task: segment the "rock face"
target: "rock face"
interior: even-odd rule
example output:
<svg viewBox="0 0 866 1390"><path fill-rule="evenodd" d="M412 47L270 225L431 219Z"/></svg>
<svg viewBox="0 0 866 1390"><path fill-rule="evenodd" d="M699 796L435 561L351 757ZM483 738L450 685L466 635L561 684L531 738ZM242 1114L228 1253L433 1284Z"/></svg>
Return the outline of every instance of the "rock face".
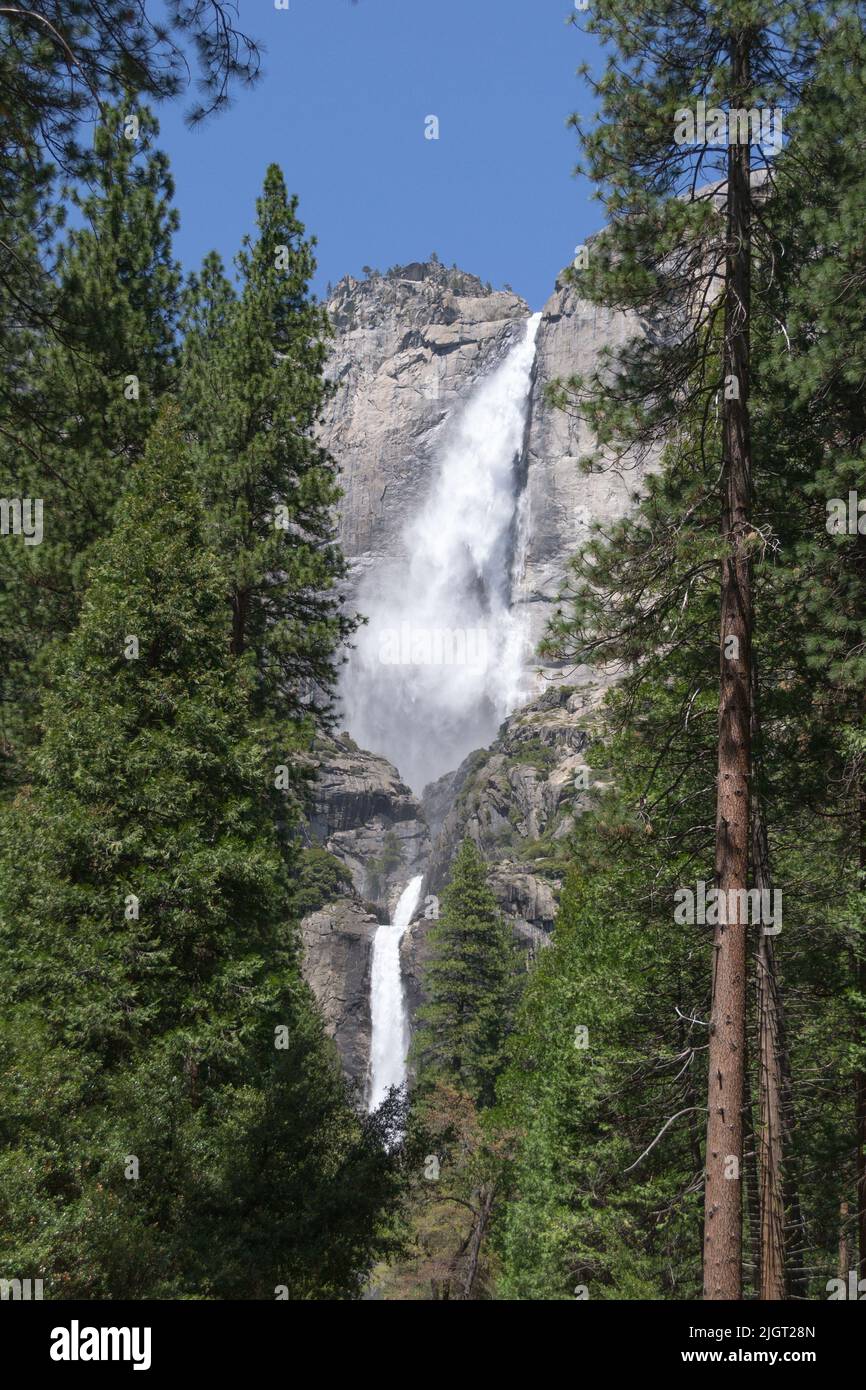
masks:
<svg viewBox="0 0 866 1390"><path fill-rule="evenodd" d="M348 733L322 744L317 755L318 768L314 806L310 822L310 836L349 868L357 895L380 912L385 921L409 879L425 870L430 852L430 835L417 800L400 779L397 770L384 758L357 748Z"/></svg>
<svg viewBox="0 0 866 1390"><path fill-rule="evenodd" d="M434 841L424 888L430 904L448 881L451 863L463 839L472 839L489 864L489 884L519 944L527 951L528 961L547 944L556 918L559 891L567 863L566 838L592 791L604 784L599 770L591 767L594 718L604 688L602 683L584 686L551 688L504 722L491 748L473 753L458 770L426 789L421 806L434 824L446 797L452 798ZM423 1002L423 970L429 955L429 932L435 921L421 915L411 924L401 944L404 983L410 1020Z"/></svg>
<svg viewBox="0 0 866 1390"><path fill-rule="evenodd" d="M537 648L565 576L569 558L580 551L594 522L608 524L629 511L650 459L631 472L622 473L605 469L588 475L579 468L579 461L593 451L593 437L583 421L548 402L546 392L552 382L591 373L605 348L615 352L644 329L636 317L609 310L582 300L576 288L560 280L544 308L536 343L536 362L524 456L525 560L513 594L516 611L525 610L531 649Z"/></svg>
<svg viewBox="0 0 866 1390"><path fill-rule="evenodd" d="M593 715L602 691L599 685L576 688L553 687L506 720L491 748L470 755L454 778L454 799L435 841L428 868L427 885L430 892L439 893L448 880L451 863L464 837L473 840L491 867L490 882L504 913L511 919L518 937L534 945L553 928L564 857L564 842L598 780L590 765Z"/></svg>
<svg viewBox="0 0 866 1390"><path fill-rule="evenodd" d="M328 1035L335 1040L345 1072L362 1091L365 1084L370 1053L371 1028L369 999L373 939L378 923L377 918L360 902L346 897L304 917L301 926L305 976L321 1009Z"/></svg>
<svg viewBox="0 0 866 1390"><path fill-rule="evenodd" d="M354 895L330 904L304 918L305 973L324 1012L328 1032L335 1038L347 1073L361 1084L366 1079L370 1044L369 986L373 936L379 921L387 920L397 896L413 873L426 874L421 904L400 945L406 1005L412 1023L423 1000L423 974L438 895L448 881L452 860L464 838L473 839L490 865L490 886L519 943L532 956L547 943L556 917L558 895L567 859L566 837L600 777L591 764L594 714L604 689L598 686L551 688L504 722L491 748L474 753L456 770L428 788L420 806L385 759L359 751L345 735L322 751L313 830L318 840L353 872ZM379 869L391 835L398 839L403 858L384 873ZM431 846L427 817L438 831Z"/></svg>
<svg viewBox="0 0 866 1390"><path fill-rule="evenodd" d="M327 307L336 333L328 373L336 388L323 420L322 440L342 469L343 498L339 510L340 540L355 582L372 567L386 563L400 552L404 526L429 485L431 462L444 421L508 347L531 311L516 294L488 290L477 277L433 263L405 265L361 281L347 276L334 290Z"/></svg>
<svg viewBox="0 0 866 1390"><path fill-rule="evenodd" d="M373 941L378 924L389 919L396 901L409 879L425 869L430 853L430 837L418 803L388 760L359 749L347 734L322 742L317 751L317 778L308 836L350 869L353 890L305 917L301 924L305 976L321 1008L327 1032L335 1041L347 1076L363 1091L367 1080L371 1043L370 987Z"/></svg>
<svg viewBox="0 0 866 1390"><path fill-rule="evenodd" d="M519 942L532 954L545 944L554 925L566 854L565 840L598 778L590 763L593 715L603 689L599 686L551 688L505 721L491 747L472 754L459 768L428 788L420 805L386 760L357 749L347 734L321 748L315 812L310 824L313 837L350 869L355 895L330 904L303 920L306 972L350 1075L363 1081L369 1056L369 995L372 942L377 922L388 920L400 891L416 872L426 875L421 905L401 944L403 975L410 1020L423 1002L422 977L436 897L448 881L451 863L463 838L473 839L490 865L490 884ZM428 820L438 832L431 844Z"/></svg>

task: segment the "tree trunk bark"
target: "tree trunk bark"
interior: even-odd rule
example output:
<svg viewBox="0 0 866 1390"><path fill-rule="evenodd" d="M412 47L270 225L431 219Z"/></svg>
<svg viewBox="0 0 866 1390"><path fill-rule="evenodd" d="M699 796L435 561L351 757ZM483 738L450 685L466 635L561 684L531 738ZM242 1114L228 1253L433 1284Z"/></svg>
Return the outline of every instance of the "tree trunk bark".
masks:
<svg viewBox="0 0 866 1390"><path fill-rule="evenodd" d="M463 1281L462 1296L464 1300L473 1300L475 1285L478 1273L482 1245L488 1226L493 1203L493 1195L486 1186L482 1186L478 1194L478 1206L469 1244L469 1253Z"/></svg>
<svg viewBox="0 0 866 1390"><path fill-rule="evenodd" d="M839 1230L838 1277L843 1280L847 1289L849 1274L851 1267L851 1253L849 1244L848 1233L849 1208L847 1200L843 1199L840 1204Z"/></svg>
<svg viewBox="0 0 866 1390"><path fill-rule="evenodd" d="M749 1240L748 1281L755 1296L760 1298L761 1280L761 1213L759 1171L757 1159L757 1137L755 1132L753 1116L753 1102L749 1069L748 1046L744 1070L744 1172L746 1176L746 1185Z"/></svg>
<svg viewBox="0 0 866 1390"><path fill-rule="evenodd" d="M756 956L760 1123L757 1151L760 1179L761 1242L761 1281L759 1295L762 1300L782 1300L789 1297L793 1287L804 1293L803 1280L793 1272L805 1254L805 1238L798 1189L793 1173L790 1152L794 1121L794 1101L782 997L775 960L774 938L761 930ZM760 710L756 663L754 653L751 667L753 776L751 803L752 885L772 895L773 887L767 831L757 773L760 766Z"/></svg>
<svg viewBox="0 0 866 1390"><path fill-rule="evenodd" d="M866 1070L859 1068L855 1075L856 1167L857 1230L858 1234L858 1280L866 1277ZM861 778L858 799L860 892L866 892L866 779ZM855 978L857 990L861 996L866 997L866 943L860 941L856 950Z"/></svg>
<svg viewBox="0 0 866 1390"><path fill-rule="evenodd" d="M751 751L751 655L752 611L749 539L751 532L751 461L749 421L749 382L751 243L750 147L745 144L729 145L727 171L727 238L724 299L724 372L722 506L722 533L728 548L721 573L720 684L715 874L729 920L715 929L709 1048L708 1109L704 1219L704 1298L714 1300L736 1300L742 1297L742 1187L744 1070L746 1019L746 923L739 920L748 884ZM750 75L748 31L739 31L730 43L731 105L748 105Z"/></svg>
<svg viewBox="0 0 866 1390"><path fill-rule="evenodd" d="M773 939L765 933L763 923L758 934L757 963L759 1090L760 1123L757 1148L759 1169L761 1226L761 1300L783 1300L787 1297L785 1247L785 1187L784 1182L786 1135L784 1112L783 1044L780 994L776 970ZM772 891L765 823L755 796L752 809L754 852L753 884L756 889Z"/></svg>
<svg viewBox="0 0 866 1390"><path fill-rule="evenodd" d="M231 599L232 621L232 628L230 648L232 656L242 656L246 647L246 629L249 612L250 592L247 588L233 591Z"/></svg>

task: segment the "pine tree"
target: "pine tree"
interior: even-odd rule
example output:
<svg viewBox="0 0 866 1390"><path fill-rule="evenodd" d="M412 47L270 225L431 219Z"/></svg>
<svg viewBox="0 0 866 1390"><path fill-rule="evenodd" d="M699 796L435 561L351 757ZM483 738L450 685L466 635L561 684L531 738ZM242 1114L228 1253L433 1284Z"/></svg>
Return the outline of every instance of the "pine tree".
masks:
<svg viewBox="0 0 866 1390"><path fill-rule="evenodd" d="M786 343L777 323L793 325L783 296L756 324L756 455L761 461L760 526L768 541L766 559L755 564L755 584L763 621L756 635L762 728L756 742L756 809L768 808L753 856L753 886L765 886L768 846L785 902L783 933L777 939L757 934L755 994L749 1001L756 1037L749 1044L750 1093L761 1106L755 1130L763 1211L751 1200L760 1186L746 1166L752 1283L758 1296L769 1297L768 1283L801 1297L826 1297L826 1277L834 1272L840 1208L855 1212L854 1127L849 1100L859 1008L851 987L849 952L857 937L857 805L845 772L845 730L856 729L856 712L827 682L848 669L853 693L862 617L856 566L842 567L846 544L855 561L855 538L827 537L821 413L808 391L800 402L779 366L773 342ZM635 905L635 921L652 920L676 887L711 877L713 827L704 812L717 726L708 678L716 636L718 581L714 554L712 476L701 449L701 417L681 421L680 441L665 452L633 516L604 529L573 565L572 599L553 635L554 651L612 666L622 674L608 700L603 725L621 744L602 775L617 786L648 850L633 869L646 901ZM547 1196L568 1205L576 1188L563 1173L564 1155L580 1153L576 1141L553 1130L532 1138L533 1072L527 1065L547 1025L533 1032L521 1017L517 1045L527 1033L524 1100L511 1122L527 1130L532 1152L519 1166L519 1182L533 1187L544 1163L552 1165ZM612 875L630 841L601 818L584 817L572 854L585 879L589 862ZM675 955L692 988L675 1001L685 1018L707 1019L707 1003L692 974L700 943L676 928ZM688 1100L641 1102L640 1112L658 1133ZM634 1074L654 1072L652 1030L634 1052ZM596 967L596 990L620 968L615 933L609 932L611 958ZM538 971L538 996L526 1005L543 1016L545 956ZM778 1033L780 988L789 990L783 1038ZM614 1170L617 1176L654 1137L651 1131ZM705 1076L699 1047L691 1077L700 1091ZM648 1266L649 1288L665 1288L663 1270ZM580 1106L565 1092L561 1105L579 1123ZM624 1217L611 1212L612 1235L623 1241ZM528 1230L548 1220L527 1203ZM612 904L627 900L621 882L607 890ZM636 1271L625 1244L621 1279ZM639 1190L624 1194L631 1210L642 1206ZM586 965L575 956L569 969L581 979ZM650 960L645 967L655 985L661 977ZM676 1135L677 1125L665 1131L665 1150ZM646 1036L643 1022L632 1024L636 1036ZM808 327L803 341L821 341ZM692 1180L682 1171L683 1194ZM840 286L849 278L840 262Z"/></svg>
<svg viewBox="0 0 866 1390"><path fill-rule="evenodd" d="M820 772L826 800L840 801L847 831L841 853L855 869L843 916L851 974L850 1061L842 1070L853 1071L856 1188L852 1205L857 1228L860 1276L866 1275L866 1051L862 1042L866 1008L866 950L864 900L866 873L866 778L863 773L864 726L863 661L866 547L857 505L866 454L866 359L864 353L863 201L864 19L855 6L834 28L823 49L810 102L795 117L786 158L782 161L776 223L786 231L786 264L779 289L788 332L787 342L771 344L771 363L777 377L777 410L796 414L801 432L812 441L812 457L789 491L805 494L794 562L788 575L790 605L801 606L809 617L802 652L814 689L813 721L823 727L832 751ZM845 761L841 799L835 759ZM851 493L856 498L853 525L848 518Z"/></svg>
<svg viewBox="0 0 866 1390"><path fill-rule="evenodd" d="M165 157L151 148L159 129L147 110L137 110L138 136L128 140L124 111L108 109L95 135L90 185L72 197L83 224L71 230L59 249L51 328L33 334L17 375L7 429L0 444L0 495L41 501L43 540L32 546L6 539L0 549L0 618L4 683L4 741L13 753L34 740L41 684L51 680L51 643L68 635L78 619L89 547L108 531L132 462L140 457L159 402L173 380L179 275L170 250L177 219L170 205L173 189Z"/></svg>
<svg viewBox="0 0 866 1390"><path fill-rule="evenodd" d="M495 1297L498 1265L494 1237L511 1191L511 1161L514 1137L492 1108L480 1112L467 1092L448 1080L439 1079L427 1086L422 1097L415 1098L402 1157L408 1187L404 1196L408 1235L398 1260L375 1274L376 1294L387 1299L449 1301L480 1301Z"/></svg>
<svg viewBox="0 0 866 1390"><path fill-rule="evenodd" d="M753 640L752 559L760 539L754 527L750 408L753 254L758 241L763 180L753 178L753 153L769 140L750 121L750 112L779 111L798 96L811 69L825 6L780 2L771 10L750 0L733 7L668 0L663 5L600 0L586 25L612 49L603 76L594 84L602 117L591 131L582 131L586 170L603 190L612 225L594 244L589 269L582 281L589 295L616 307L635 310L665 330L635 341L612 374L606 361L591 383L572 382L573 391L603 444L625 452L655 445L692 406L704 413L706 444L716 457L720 481L719 708L715 865L716 884L731 904L748 888L752 709L751 649ZM714 943L705 1198L705 1297L728 1299L741 1297L743 1116L746 1021L746 925L736 921L717 927ZM720 401L718 429L709 424L714 397ZM698 101L704 101L709 128L700 130Z"/></svg>
<svg viewBox="0 0 866 1390"><path fill-rule="evenodd" d="M324 374L329 328L326 312L308 294L314 267L313 245L297 217L297 198L288 198L280 169L271 165L257 207L257 236L246 239L236 261L242 288L236 300L216 257L210 257L188 292L182 390L187 422L197 437L197 471L213 529L228 563L233 652L254 651L260 680L259 707L270 710L282 726L309 727L326 715L335 678L334 651L353 626L341 613L337 586L344 573L344 561L334 541L334 506L339 497L335 465L315 439L315 428L329 390Z"/></svg>
<svg viewBox="0 0 866 1390"><path fill-rule="evenodd" d="M360 1125L349 1107L335 1054L300 976L289 874L273 825L273 773L250 711L255 675L249 659L230 655L225 617L225 572L212 548L174 412L160 421L143 461L135 465L112 532L95 550L79 627L64 650L55 688L45 704L45 737L33 761L33 777L0 824L0 998L2 1002L2 1264L47 1278L50 1297L272 1297L280 1285L294 1297L355 1297L374 1254L388 1246L379 1211L393 1184L393 1166L374 1128Z"/></svg>
<svg viewBox="0 0 866 1390"><path fill-rule="evenodd" d="M0 361L4 368L0 375L0 402L4 448L14 436L14 422L26 385L29 360L46 325L52 323L53 285L49 271L51 249L65 215L58 203L54 171L33 144L22 153L6 147L0 160Z"/></svg>
<svg viewBox="0 0 866 1390"><path fill-rule="evenodd" d="M235 25L234 7L223 0L171 0L159 7L150 0L40 0L39 6L5 6L0 18L0 65L8 146L14 157L39 143L49 159L66 171L77 168L82 155L78 138L80 126L100 116L102 108L125 90L158 100L180 95L196 68L201 96L189 116L194 122L227 103L233 84L250 85L259 76L260 52L254 40Z"/></svg>
<svg viewBox="0 0 866 1390"><path fill-rule="evenodd" d="M465 840L458 851L441 902L441 916L428 937L430 954L423 971L424 1004L411 1050L419 1071L413 1095L405 1157L408 1186L406 1207L410 1233L409 1248L388 1278L400 1297L429 1297L437 1301L476 1300L492 1297L496 1268L493 1239L509 1190L512 1133L500 1124L495 1109L497 1079L503 1069L521 983L521 964L511 933L489 888L485 863L473 841Z"/></svg>
<svg viewBox="0 0 866 1390"><path fill-rule="evenodd" d="M504 1063L505 1043L512 1024L519 980L519 963L508 926L504 923L488 883L485 864L473 842L465 840L454 861L450 880L441 897L441 916L429 936L431 955L424 973L425 1006L419 1011L420 1028L415 1041L422 1084L435 1078L447 1079L467 1092L479 1107L489 1106L494 1100L496 1079Z"/></svg>
<svg viewBox="0 0 866 1390"><path fill-rule="evenodd" d="M692 927L688 950L670 924L670 894L686 855L676 835L646 836L645 825L628 804L633 787L624 758L641 759L648 752L643 737L628 739L613 764L623 789L582 822L574 848L580 867L571 870L563 888L552 945L543 952L529 981L510 1048L510 1064L499 1087L503 1118L519 1136L512 1186L500 1240L503 1258L502 1295L514 1299L689 1299L699 1295L702 1090L705 1085L702 1030L692 1022L703 988L700 966L700 927Z"/></svg>

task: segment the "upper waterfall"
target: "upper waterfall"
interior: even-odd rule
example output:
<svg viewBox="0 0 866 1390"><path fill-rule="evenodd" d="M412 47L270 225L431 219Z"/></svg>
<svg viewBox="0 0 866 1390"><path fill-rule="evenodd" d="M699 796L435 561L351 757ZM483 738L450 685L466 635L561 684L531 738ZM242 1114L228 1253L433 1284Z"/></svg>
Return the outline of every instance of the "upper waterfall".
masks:
<svg viewBox="0 0 866 1390"><path fill-rule="evenodd" d="M362 745L386 755L415 789L457 765L473 749L489 742L501 721L521 700L526 666L525 634L511 611L515 570L519 569L521 517L518 464L523 438L540 313L528 319L520 337L454 416L435 461L430 488L415 515L407 518L403 533L405 560L387 579L372 573L358 591L358 608L370 620L359 632L342 688L347 727Z"/></svg>

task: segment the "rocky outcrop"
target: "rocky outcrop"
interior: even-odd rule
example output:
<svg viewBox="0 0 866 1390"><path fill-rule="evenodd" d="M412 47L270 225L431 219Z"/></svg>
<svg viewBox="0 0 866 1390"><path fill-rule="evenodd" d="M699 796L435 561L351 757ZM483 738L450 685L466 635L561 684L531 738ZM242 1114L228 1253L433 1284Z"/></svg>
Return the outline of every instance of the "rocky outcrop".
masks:
<svg viewBox="0 0 866 1390"><path fill-rule="evenodd" d="M615 354L631 338L645 330L637 317L595 305L581 298L577 287L561 279L544 308L536 343L536 360L523 464L525 551L522 572L517 578L513 597L516 612L525 611L531 650L536 650L561 590L570 558L584 546L594 522L605 525L624 515L632 506L650 459L642 460L640 466L624 472L607 467L587 475L579 461L593 452L594 440L583 419L550 403L546 396L551 383L592 374L605 350ZM584 669L575 674L570 667L570 680L598 679Z"/></svg>
<svg viewBox="0 0 866 1390"><path fill-rule="evenodd" d="M378 924L377 918L363 904L352 898L344 898L304 917L301 927L305 976L321 1009L327 1034L334 1039L346 1074L362 1089L366 1081L370 1050L371 1027L369 998L373 940Z"/></svg>
<svg viewBox="0 0 866 1390"><path fill-rule="evenodd" d="M563 844L597 780L590 764L593 716L602 693L600 685L579 688L553 686L504 722L491 748L473 753L459 769L453 781L454 799L433 846L427 880L431 892L439 892L447 881L453 857L464 837L472 840L493 868L492 881L504 911L522 925L550 931L555 915L555 889L559 882Z"/></svg>
<svg viewBox="0 0 866 1390"><path fill-rule="evenodd" d="M431 840L435 842L454 803L456 797L465 779L471 759L467 759L459 769L447 773L424 788L421 804L423 813L430 832Z"/></svg>
<svg viewBox="0 0 866 1390"><path fill-rule="evenodd" d="M345 896L306 916L301 924L305 976L322 1010L328 1035L335 1039L346 1074L363 1089L366 1082L370 1051L370 977L374 934L380 921L387 921L408 879L425 870L431 849L429 833L417 801L388 760L360 749L347 734L320 742L315 753L316 779L308 834L311 841L327 850L349 870L353 884Z"/></svg>
<svg viewBox="0 0 866 1390"><path fill-rule="evenodd" d="M421 913L406 930L400 945L401 968L406 1006L411 1027L414 1033L418 1012L425 1001L424 984L425 969L430 957L430 949L429 932L436 922Z"/></svg>
<svg viewBox="0 0 866 1390"><path fill-rule="evenodd" d="M493 291L473 275L431 262L396 267L384 274L373 273L363 282L347 276L333 291L327 307L336 333L327 373L335 386L322 423L321 439L341 467L344 495L339 508L340 541L356 585L365 571L399 555L406 520L417 508L429 484L431 461L446 418L510 345L530 311L525 302L513 293Z"/></svg>
<svg viewBox="0 0 866 1390"><path fill-rule="evenodd" d="M349 1076L364 1082L370 1046L369 993L373 935L379 920L386 920L409 876L426 873L421 905L400 946L409 1019L414 1019L423 1001L423 978L438 895L448 880L452 861L463 838L473 839L490 865L490 886L519 943L532 955L545 945L553 928L567 855L565 840L593 789L603 784L592 764L593 722L602 687L553 687L504 722L492 747L472 754L459 769L427 788L420 806L387 761L357 749L346 735L322 749L314 828L321 843L351 870L356 893L304 918L305 973L323 1009L329 1033L335 1038ZM377 881L379 865L391 835L402 848L401 860ZM427 819L440 828L432 846L428 836Z"/></svg>
<svg viewBox="0 0 866 1390"><path fill-rule="evenodd" d="M384 921L409 878L425 870L431 849L429 832L417 799L401 780L397 771L386 759L358 748L347 733L319 745L313 811L309 823L311 838L324 847L349 869L357 895L382 913Z"/></svg>
<svg viewBox="0 0 866 1390"><path fill-rule="evenodd" d="M503 723L492 747L472 754L458 769L425 789L422 806L426 819L438 825L424 886L428 913L449 877L452 860L465 837L473 840L489 864L489 884L516 938L531 958L547 944L556 919L558 897L568 858L566 838L592 793L604 786L603 770L592 768L593 728L604 685L599 683L578 687L552 687ZM435 919L420 914L405 933L401 949L407 1005L412 1020L423 1002L423 972L430 951L429 933Z"/></svg>

